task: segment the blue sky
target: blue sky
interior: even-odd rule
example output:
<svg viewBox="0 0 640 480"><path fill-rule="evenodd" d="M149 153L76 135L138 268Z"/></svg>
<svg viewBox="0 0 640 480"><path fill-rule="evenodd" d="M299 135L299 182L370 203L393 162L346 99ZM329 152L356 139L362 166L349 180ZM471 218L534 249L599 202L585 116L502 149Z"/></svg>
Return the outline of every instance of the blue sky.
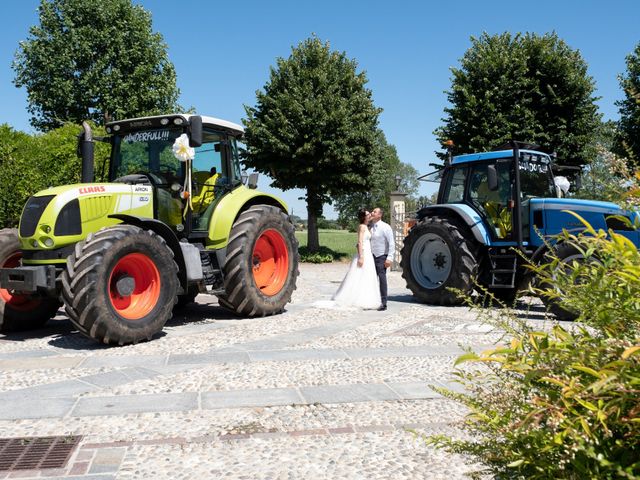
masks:
<svg viewBox="0 0 640 480"><path fill-rule="evenodd" d="M244 115L243 104L254 104L256 90L263 86L276 57L289 55L291 48L313 33L358 61L359 67L367 72L376 105L384 109L379 122L390 143L396 145L401 160L412 164L421 174L426 172L438 146L432 132L441 123L450 81L450 67L455 66L470 44L469 37L489 33L529 31L543 33L555 30L570 46L580 50L596 83L600 110L605 119L617 119L616 101L622 97L616 76L624 71L624 59L640 41L640 0L582 1L575 0L501 1L455 0L447 2L415 1L268 1L218 2L199 0L134 0L152 12L155 30L163 34L177 72L182 105L195 107L198 112L240 123ZM29 27L37 23L38 0L3 1L4 20L0 35L0 123L8 123L18 130L31 131L26 105L26 93L12 85L13 72L10 66L19 41L27 38ZM298 200L303 191L289 191L281 194L295 214L306 217L305 203ZM431 184L421 184L421 194L432 193ZM264 177L259 188L271 191ZM325 207L325 216L336 216L330 207Z"/></svg>

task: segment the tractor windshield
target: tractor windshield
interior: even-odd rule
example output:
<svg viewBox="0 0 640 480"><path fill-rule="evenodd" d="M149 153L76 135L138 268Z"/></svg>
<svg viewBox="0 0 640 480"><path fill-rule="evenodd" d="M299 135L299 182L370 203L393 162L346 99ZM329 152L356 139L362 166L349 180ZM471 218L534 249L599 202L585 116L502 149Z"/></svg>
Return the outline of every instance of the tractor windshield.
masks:
<svg viewBox="0 0 640 480"><path fill-rule="evenodd" d="M158 184L170 184L182 178L182 163L174 156L172 149L175 139L183 133L183 128L167 128L165 129L145 130L130 132L114 136L111 163L111 178L115 179L128 175L138 173L150 174L154 176L153 180Z"/></svg>
<svg viewBox="0 0 640 480"><path fill-rule="evenodd" d="M519 167L520 171L521 199L532 198L546 198L555 196L549 158L546 156L527 153L521 153Z"/></svg>

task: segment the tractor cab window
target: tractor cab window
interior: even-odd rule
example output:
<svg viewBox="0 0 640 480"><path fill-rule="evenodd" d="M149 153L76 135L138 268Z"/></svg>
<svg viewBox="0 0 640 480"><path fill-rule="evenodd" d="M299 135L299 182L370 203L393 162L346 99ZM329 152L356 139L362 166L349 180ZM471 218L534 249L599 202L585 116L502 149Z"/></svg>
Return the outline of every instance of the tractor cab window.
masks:
<svg viewBox="0 0 640 480"><path fill-rule="evenodd" d="M460 203L464 201L464 194L467 169L465 165L454 169L448 176L448 183L444 199L444 203Z"/></svg>
<svg viewBox="0 0 640 480"><path fill-rule="evenodd" d="M490 190L488 183L488 164L478 164L471 167L469 183L468 200L485 218L487 222L492 229L495 237L499 239L507 239L511 236L512 228L512 215L508 205L511 197L511 162L496 162L494 165L497 171L498 185L497 190Z"/></svg>
<svg viewBox="0 0 640 480"><path fill-rule="evenodd" d="M227 190L226 186L230 183L230 174L226 157L226 136L222 133L213 131L205 128L203 132L203 144L195 149L195 157L192 163L192 183L193 229L197 231L204 231L208 230L209 221L216 204Z"/></svg>
<svg viewBox="0 0 640 480"><path fill-rule="evenodd" d="M230 140L232 160L233 180L241 180L241 173L240 148L235 137Z"/></svg>
<svg viewBox="0 0 640 480"><path fill-rule="evenodd" d="M521 200L525 201L530 198L547 198L556 196L555 189L552 177L549 158L545 156L526 153L522 153L520 157L519 168L520 172Z"/></svg>
<svg viewBox="0 0 640 480"><path fill-rule="evenodd" d="M174 129L163 129L144 131L137 131L114 136L111 167L111 178L116 179L135 174L146 174L154 184L167 185L180 179L183 165L173 156L172 147L175 139L183 133L182 129Z"/></svg>
<svg viewBox="0 0 640 480"><path fill-rule="evenodd" d="M152 184L154 188L154 203L158 219L169 225L175 226L182 223L182 203L177 194L175 186L179 190L184 174L184 166L174 155L172 149L174 142L184 131L180 128L167 128L165 129L143 130L130 132L114 136L111 161L111 177L112 181L138 182L137 176Z"/></svg>

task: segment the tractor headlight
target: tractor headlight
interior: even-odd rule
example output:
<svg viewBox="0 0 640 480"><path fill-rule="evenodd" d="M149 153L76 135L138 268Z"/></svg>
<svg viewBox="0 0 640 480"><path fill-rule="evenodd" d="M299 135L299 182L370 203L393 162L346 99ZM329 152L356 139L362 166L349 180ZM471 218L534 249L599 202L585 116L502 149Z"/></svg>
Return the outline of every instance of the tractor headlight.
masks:
<svg viewBox="0 0 640 480"><path fill-rule="evenodd" d="M43 244L47 247L53 247L54 244L54 240L52 238L48 237L43 237L41 240Z"/></svg>
<svg viewBox="0 0 640 480"><path fill-rule="evenodd" d="M37 226L44 211L54 197L54 195L48 195L44 196L34 196L29 199L24 207L20 222L19 231L22 238L34 236Z"/></svg>
<svg viewBox="0 0 640 480"><path fill-rule="evenodd" d="M37 239L36 241L35 239L31 241L31 245L35 248L38 248L39 245Z"/></svg>

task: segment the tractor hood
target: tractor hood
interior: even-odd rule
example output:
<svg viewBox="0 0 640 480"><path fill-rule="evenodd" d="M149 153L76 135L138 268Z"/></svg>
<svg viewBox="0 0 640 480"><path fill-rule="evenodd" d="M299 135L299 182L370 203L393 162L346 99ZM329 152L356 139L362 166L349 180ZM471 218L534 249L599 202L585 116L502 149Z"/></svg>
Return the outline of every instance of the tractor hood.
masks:
<svg viewBox="0 0 640 480"><path fill-rule="evenodd" d="M594 228L605 230L611 229L616 230L625 229L619 221L612 217L619 216L625 216L633 223L638 217L638 212L626 211L615 203L591 200L549 198L551 199L531 199L531 214L532 222L544 236L551 236L559 234L565 229L571 232L579 232L585 229L579 219L567 212L572 212L578 214Z"/></svg>
<svg viewBox="0 0 640 480"><path fill-rule="evenodd" d="M553 198L549 199L540 199L533 202L543 201L546 209L568 210L575 211L591 211L612 214L619 214L623 211L619 205L611 202L565 198Z"/></svg>
<svg viewBox="0 0 640 480"><path fill-rule="evenodd" d="M152 187L148 185L132 185L117 183L91 183L69 185L51 188L38 192L27 201L22 213L19 228L19 235L22 246L25 263L34 263L29 260L60 260L49 255L45 251L55 252L86 238L89 232L94 232L104 227L121 222L107 217L112 214L125 213L142 217L153 218L153 198ZM39 255L28 253L35 250L43 252ZM66 258L65 252L60 252L60 258Z"/></svg>

